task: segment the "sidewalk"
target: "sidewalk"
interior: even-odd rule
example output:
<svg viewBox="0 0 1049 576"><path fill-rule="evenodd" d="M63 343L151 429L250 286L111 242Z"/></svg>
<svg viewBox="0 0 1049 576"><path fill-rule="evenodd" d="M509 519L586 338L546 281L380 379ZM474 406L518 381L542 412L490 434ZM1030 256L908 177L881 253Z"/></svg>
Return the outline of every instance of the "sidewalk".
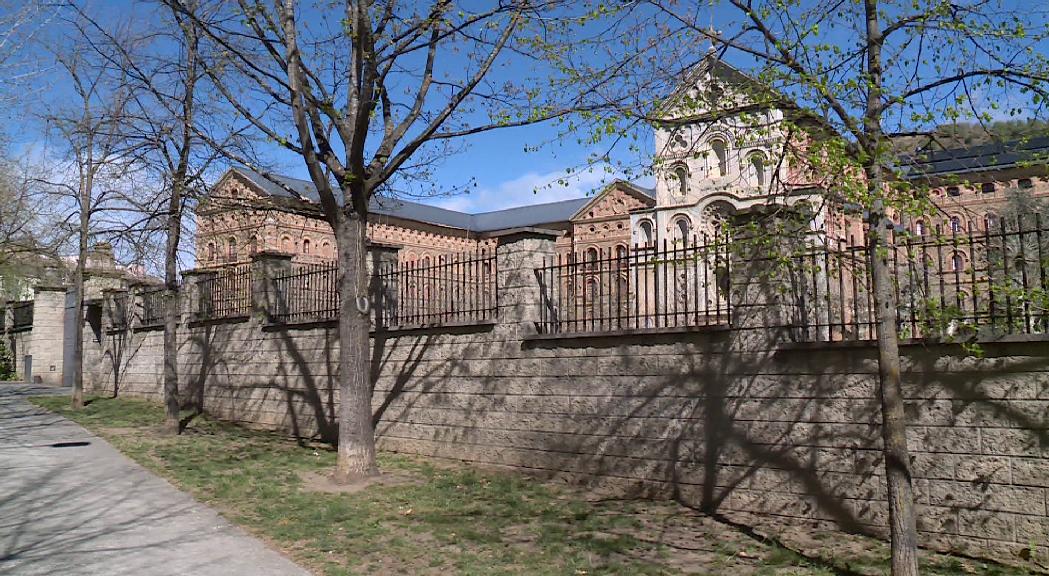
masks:
<svg viewBox="0 0 1049 576"><path fill-rule="evenodd" d="M73 423L30 405L24 398L32 393L63 393L59 390L0 382L0 574L21 575L67 574L76 575L309 576L308 572L221 518L218 514L121 455L112 446Z"/></svg>

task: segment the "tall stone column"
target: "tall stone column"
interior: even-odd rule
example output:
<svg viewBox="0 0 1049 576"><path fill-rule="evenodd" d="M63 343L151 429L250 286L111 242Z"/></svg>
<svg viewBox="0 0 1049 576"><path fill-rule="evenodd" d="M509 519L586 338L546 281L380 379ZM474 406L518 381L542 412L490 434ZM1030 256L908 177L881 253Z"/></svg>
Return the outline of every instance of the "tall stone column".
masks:
<svg viewBox="0 0 1049 576"><path fill-rule="evenodd" d="M497 260L497 288L498 322L495 333L507 338L518 339L537 333L536 323L540 320L541 292L535 271L555 254L555 240L561 234L557 231L527 228L509 231L498 236L499 243L496 250Z"/></svg>
<svg viewBox="0 0 1049 576"><path fill-rule="evenodd" d="M252 315L254 320L264 323L272 322L272 318L284 306L283 295L277 293L273 280L278 277L292 273L292 256L284 253L264 250L259 252L252 256L251 267Z"/></svg>
<svg viewBox="0 0 1049 576"><path fill-rule="evenodd" d="M67 344L65 340L65 300L66 288L61 286L37 286L34 290L33 331L31 352L33 359L33 367L34 379L38 378L46 385L58 386L62 384L63 366L63 353Z"/></svg>
<svg viewBox="0 0 1049 576"><path fill-rule="evenodd" d="M380 278L379 274L388 271L393 271L399 261L399 247L373 244L368 246L369 297L372 305L373 325L377 327L385 325L384 319L392 319L397 317L399 288L397 274L387 274L385 278Z"/></svg>

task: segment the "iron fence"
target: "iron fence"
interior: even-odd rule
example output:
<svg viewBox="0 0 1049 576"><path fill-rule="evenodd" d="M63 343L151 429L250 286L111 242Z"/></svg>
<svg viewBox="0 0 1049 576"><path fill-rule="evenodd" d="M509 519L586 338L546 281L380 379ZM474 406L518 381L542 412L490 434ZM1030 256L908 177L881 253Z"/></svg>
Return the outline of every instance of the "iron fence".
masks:
<svg viewBox="0 0 1049 576"><path fill-rule="evenodd" d="M194 315L194 320L210 320L242 317L250 315L252 303L251 292L251 270L250 263L226 267L210 273L197 280L198 294L197 306Z"/></svg>
<svg viewBox="0 0 1049 576"><path fill-rule="evenodd" d="M33 325L34 311L34 301L23 301L17 302L11 304L12 316L12 329L16 329L30 327Z"/></svg>
<svg viewBox="0 0 1049 576"><path fill-rule="evenodd" d="M946 230L938 228L923 236L902 231L888 238L882 253L892 273L892 288L897 305L896 324L902 338L931 338L960 341L991 335L1049 333L1049 231L1039 214L985 222L981 226L953 224ZM870 275L870 256L868 247L853 239L831 242L791 258L792 294L795 302L793 318L798 340L814 341L869 340L877 339L875 304Z"/></svg>
<svg viewBox="0 0 1049 576"><path fill-rule="evenodd" d="M337 288L338 272L337 262L322 264L297 264L290 274L273 279L274 297L272 315L277 321L285 323L328 321L339 317L339 297Z"/></svg>
<svg viewBox="0 0 1049 576"><path fill-rule="evenodd" d="M558 254L536 270L541 292L539 332L544 334L601 332L619 330L674 328L687 328L726 324L730 321L731 297L729 287L730 262L727 242L724 237L693 237L689 241L670 243L664 240L661 246L623 246L610 250L593 248L581 253Z"/></svg>
<svg viewBox="0 0 1049 576"><path fill-rule="evenodd" d="M431 262L427 257L417 262L393 262L380 264L375 272L376 288L374 295L376 325L387 328L435 325L484 323L496 320L498 305L497 257L489 249L474 252L439 256Z"/></svg>
<svg viewBox="0 0 1049 576"><path fill-rule="evenodd" d="M479 323L494 320L497 312L497 264L495 255L483 250L472 254L442 255L433 260L426 258L420 261L381 263L372 275L371 300L374 326L384 328L398 328L467 323ZM272 316L276 321L287 323L337 320L339 316L338 267L332 264L298 264L293 272L273 279L274 297Z"/></svg>
<svg viewBox="0 0 1049 576"><path fill-rule="evenodd" d="M142 310L141 324L144 326L156 326L164 324L165 319L166 301L166 288L160 287L158 288L151 288L141 292Z"/></svg>

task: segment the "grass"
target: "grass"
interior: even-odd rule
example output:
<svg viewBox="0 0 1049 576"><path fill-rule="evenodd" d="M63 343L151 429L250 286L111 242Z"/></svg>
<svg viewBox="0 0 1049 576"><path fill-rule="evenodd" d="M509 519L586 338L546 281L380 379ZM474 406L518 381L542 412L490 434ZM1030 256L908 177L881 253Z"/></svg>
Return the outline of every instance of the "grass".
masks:
<svg viewBox="0 0 1049 576"><path fill-rule="evenodd" d="M204 418L196 418L181 437L161 435L162 406L131 399L93 399L82 411L70 411L66 397L35 397L33 403L68 417L103 437L134 460L222 512L230 520L271 543L318 574L539 574L673 574L792 575L887 574L887 547L879 541L856 537L811 538L823 551L808 557L772 542L753 538L734 528L670 503L631 501L588 502L575 490L519 475L390 454L381 455L380 468L402 479L400 483L377 484L353 493L325 493L313 489L313 479L334 467L334 453L324 445L302 445L283 436L250 430ZM943 555L925 554L923 574L983 574L989 576L1018 576L1026 571Z"/></svg>

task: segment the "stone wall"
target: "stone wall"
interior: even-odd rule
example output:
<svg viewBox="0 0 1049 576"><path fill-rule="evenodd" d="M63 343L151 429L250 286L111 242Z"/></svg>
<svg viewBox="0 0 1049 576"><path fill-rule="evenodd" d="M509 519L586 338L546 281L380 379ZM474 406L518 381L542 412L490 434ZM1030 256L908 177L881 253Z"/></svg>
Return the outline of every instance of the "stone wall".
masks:
<svg viewBox="0 0 1049 576"><path fill-rule="evenodd" d="M36 286L34 290L33 307L33 325L16 329L11 328L12 316L9 308L1 310L7 316L5 340L8 348L14 355L16 373L23 379L26 375L24 359L28 355L32 356L32 374L34 381L53 386L61 385L63 381L63 364L65 307L66 287L56 287Z"/></svg>
<svg viewBox="0 0 1049 576"><path fill-rule="evenodd" d="M850 530L882 533L887 521L880 441L876 351L872 345L810 346L784 343L777 330L760 329L778 309L773 293L750 279L737 279L733 327L681 333L552 338L535 335L538 293L531 267L554 250L553 240L528 234L500 240L499 321L497 325L375 333L373 340L374 413L382 449L515 468L629 494L668 496L714 512L834 525ZM968 357L957 345L904 345L905 381L922 544L977 554L991 553L1015 558L1032 545L1045 547L1049 534L1049 345L1032 340L986 343L984 358ZM333 437L338 391L333 387L338 343L333 325L272 326L261 309L247 319L181 326L180 373L186 399L218 417L306 436ZM94 390L160 399L161 331L132 328L124 333L107 330Z"/></svg>

